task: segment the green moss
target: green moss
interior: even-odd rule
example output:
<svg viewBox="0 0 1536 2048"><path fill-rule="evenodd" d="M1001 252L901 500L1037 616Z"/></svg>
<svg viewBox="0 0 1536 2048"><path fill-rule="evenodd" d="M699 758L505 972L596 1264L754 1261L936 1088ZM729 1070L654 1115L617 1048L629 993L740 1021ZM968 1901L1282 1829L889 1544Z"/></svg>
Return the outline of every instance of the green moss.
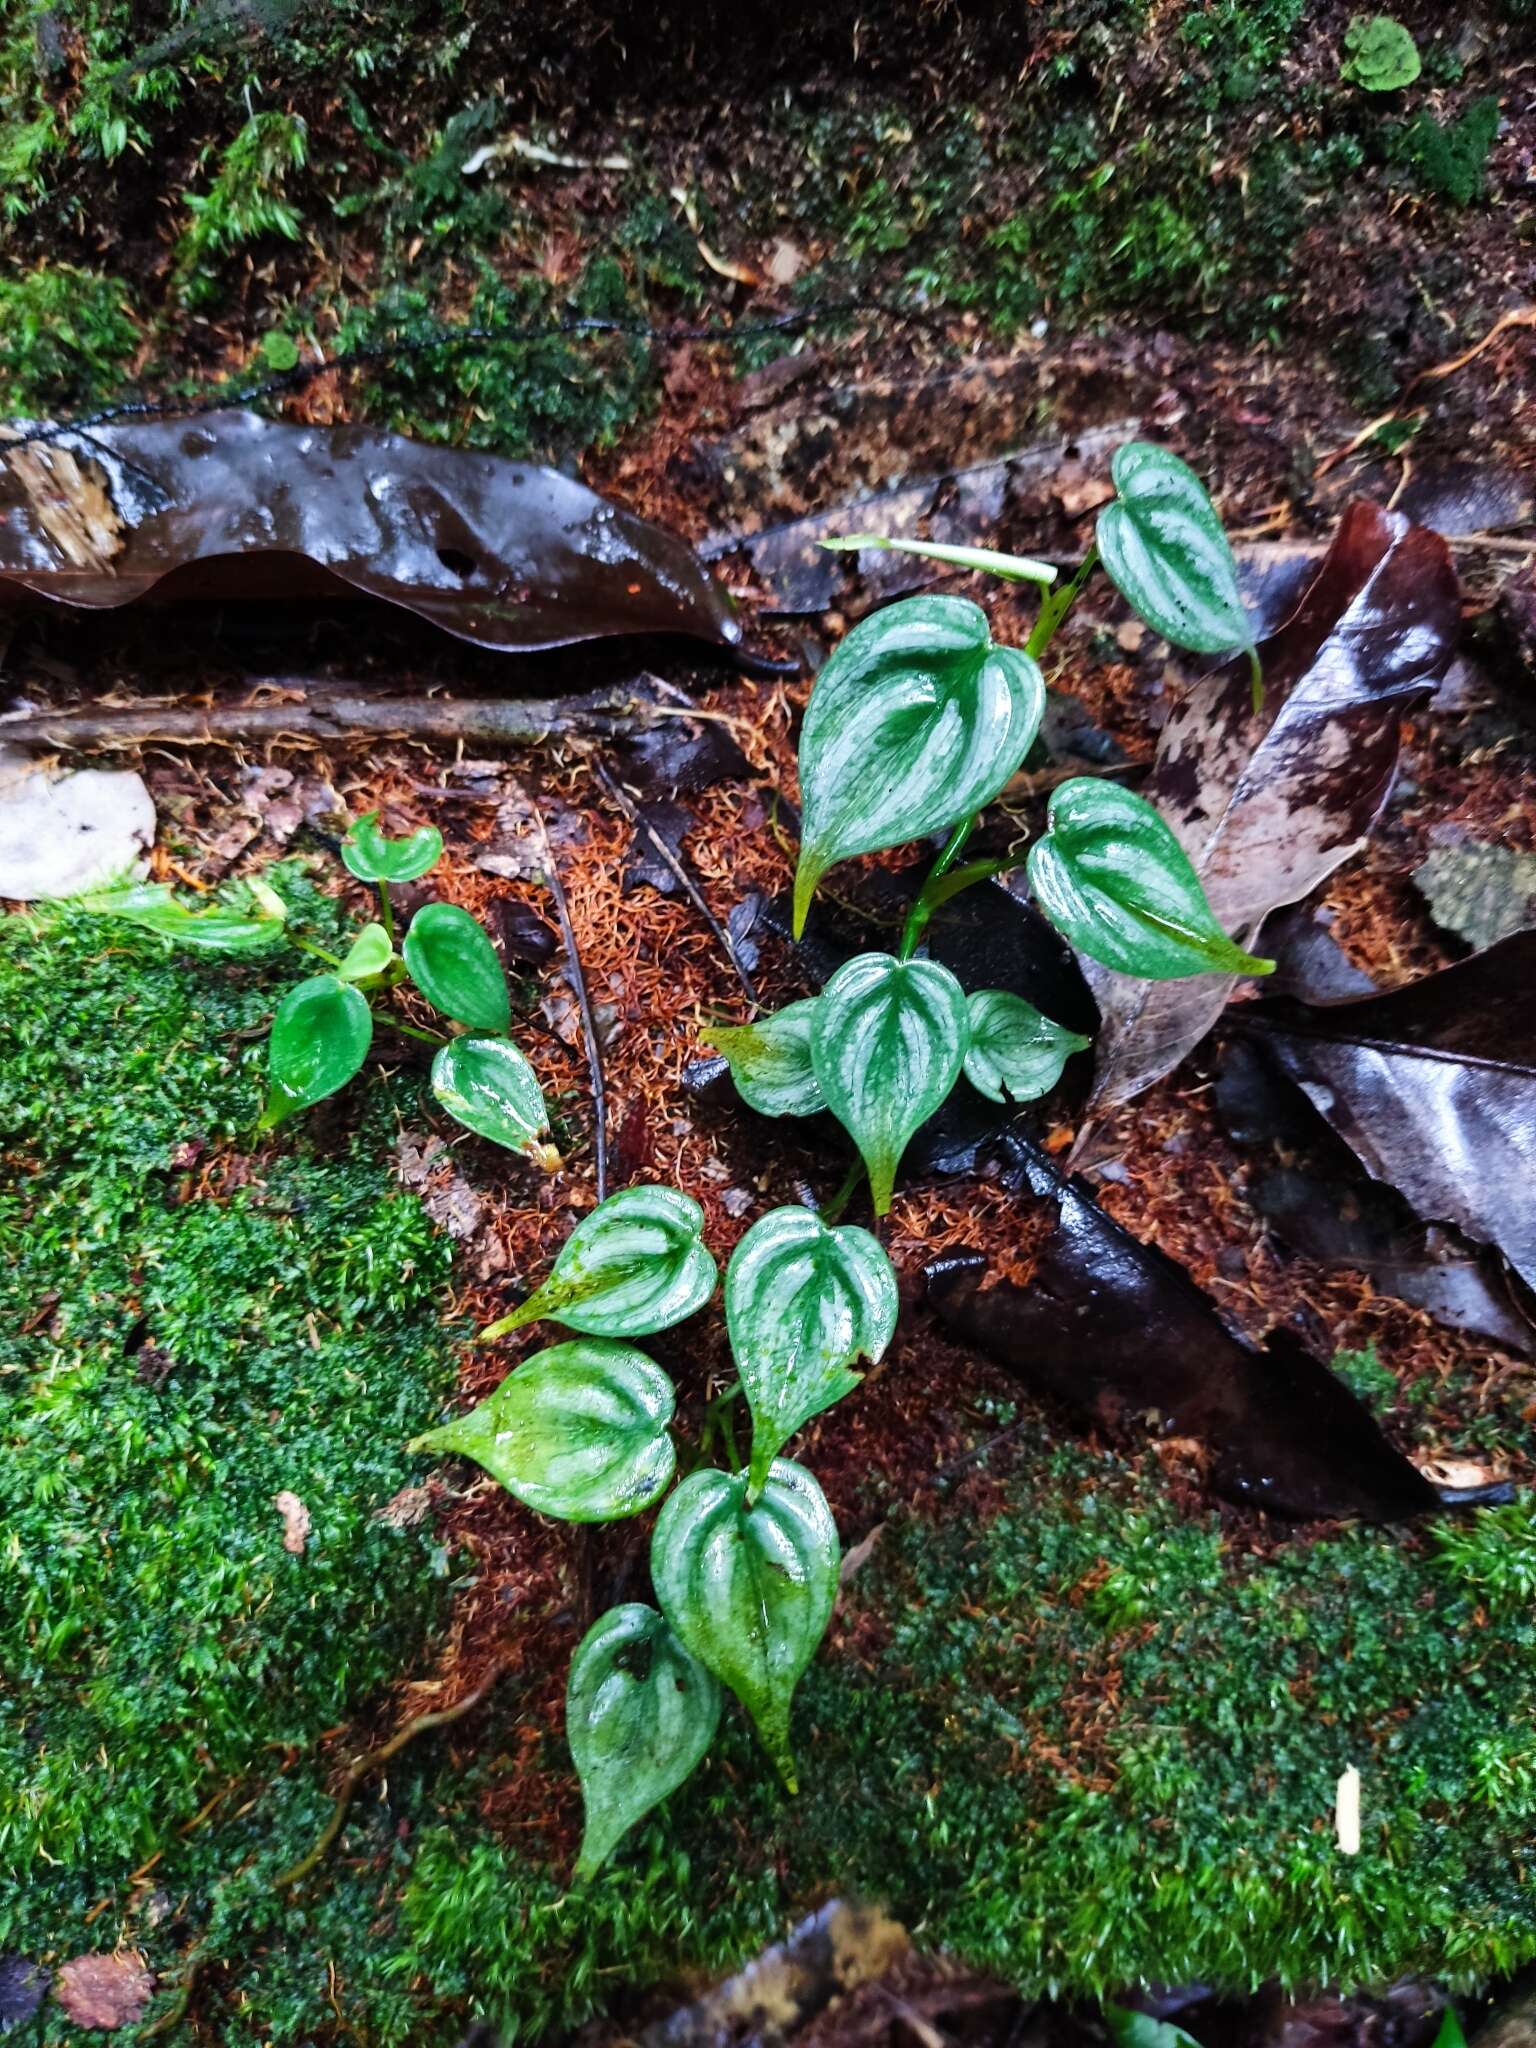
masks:
<svg viewBox="0 0 1536 2048"><path fill-rule="evenodd" d="M113 388L139 345L141 331L134 317L128 288L118 279L65 264L48 264L15 277L0 277L0 414L36 417L68 401L86 402Z"/></svg>
<svg viewBox="0 0 1536 2048"><path fill-rule="evenodd" d="M1486 161L1498 129L1500 114L1497 96L1490 94L1472 100L1454 120L1441 123L1424 108L1391 139L1390 152L1396 159L1414 166L1425 189L1464 208L1483 196Z"/></svg>

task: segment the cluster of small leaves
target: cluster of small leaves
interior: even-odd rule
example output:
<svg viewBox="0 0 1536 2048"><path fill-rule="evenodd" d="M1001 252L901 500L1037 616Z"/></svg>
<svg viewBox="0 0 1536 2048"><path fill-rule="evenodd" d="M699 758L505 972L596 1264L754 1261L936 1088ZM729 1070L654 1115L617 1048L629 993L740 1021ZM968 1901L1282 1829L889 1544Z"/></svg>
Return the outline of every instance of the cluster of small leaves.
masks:
<svg viewBox="0 0 1536 2048"><path fill-rule="evenodd" d="M492 943L475 919L460 907L436 901L418 910L396 951L391 886L417 880L434 868L443 851L441 833L429 825L395 841L383 835L375 811L355 820L341 847L348 871L379 890L381 919L364 923L343 955L328 955L305 940L295 942L326 960L328 969L294 985L276 1008L268 1045L269 1094L257 1128L267 1130L338 1092L357 1075L371 1047L376 1021L393 991L407 981L462 1032L439 1042L432 1066L432 1088L442 1106L474 1133L553 1168L560 1157L546 1141L549 1116L533 1068L508 1037L512 1002L504 971ZM266 952L289 935L286 903L272 887L258 879L235 884L204 909L190 910L163 884L132 883L80 898L83 908L145 928L186 949L239 956Z"/></svg>
<svg viewBox="0 0 1536 2048"><path fill-rule="evenodd" d="M796 1789L789 1720L794 1690L824 1634L836 1595L840 1550L832 1514L813 1475L779 1454L800 1428L859 1384L858 1362L879 1360L895 1330L896 1278L880 1245L862 1228L830 1226L806 1209L774 1209L748 1231L729 1260L724 1289L727 1329L754 1431L746 1470L694 1469L666 1498L652 1535L651 1575L659 1608L627 1602L599 1618L574 1654L567 1689L567 1732L588 1813L577 1877L591 1878L630 1828L690 1775L714 1740L725 1687L741 1701L788 1789ZM678 1324L711 1299L718 1279L698 1204L675 1188L642 1185L613 1194L573 1231L545 1282L510 1316L481 1334L485 1340L540 1319L579 1333L523 1363L477 1408L416 1439L412 1450L467 1454L531 1509L570 1522L610 1521L640 1513L658 1503L674 1480L673 1391L666 1374L630 1341Z"/></svg>
<svg viewBox="0 0 1536 2048"><path fill-rule="evenodd" d="M765 1114L803 1116L828 1108L847 1129L867 1167L876 1214L887 1212L901 1155L919 1126L941 1106L962 1073L991 1099L1033 1100L1054 1086L1068 1057L1088 1042L1003 990L967 994L947 967L913 955L929 914L953 893L998 871L994 861L951 864L975 816L1018 771L1039 729L1046 693L1036 657L1062 620L1083 578L1042 602L1041 621L1026 651L994 645L982 609L957 596L918 596L871 615L846 636L820 673L806 711L799 755L804 829L794 891L794 931L802 933L818 881L834 863L939 832L955 835L921 891L898 956L870 952L846 962L819 994L762 1020L712 1033L745 1101ZM1218 926L1190 861L1160 814L1141 797L1109 781L1077 777L1052 795L1047 832L1028 854L1028 881L1042 911L1077 949L1113 971L1150 980L1268 971ZM1243 652L1259 677L1252 630L1239 597L1234 560L1214 509L1192 470L1153 444L1128 443L1111 466L1117 494L1097 520L1097 556L1136 613L1173 644L1204 653ZM1049 586L1055 571L1025 558L858 535L837 546L888 546Z"/></svg>

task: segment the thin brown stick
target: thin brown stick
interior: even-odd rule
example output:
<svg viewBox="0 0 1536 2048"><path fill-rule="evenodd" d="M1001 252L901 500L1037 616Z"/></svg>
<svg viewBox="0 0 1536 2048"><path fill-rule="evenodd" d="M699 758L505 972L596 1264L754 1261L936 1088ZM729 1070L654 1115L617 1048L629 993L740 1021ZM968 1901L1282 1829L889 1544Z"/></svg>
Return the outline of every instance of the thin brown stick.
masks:
<svg viewBox="0 0 1536 2048"><path fill-rule="evenodd" d="M260 740L327 741L395 739L444 739L483 745L536 745L554 735L616 736L646 722L650 706L627 687L613 687L558 699L483 700L370 696L347 684L334 689L297 678L261 678L252 682L252 689L305 692L301 701L216 704L205 707L104 707L0 716L0 739L67 750L138 745L156 740L208 746Z"/></svg>
<svg viewBox="0 0 1536 2048"><path fill-rule="evenodd" d="M662 836L626 794L594 752L589 757L589 765L603 790L636 830L643 833L658 855L669 869L723 950L753 1009L758 1008L759 998L749 972L739 957L728 931L714 915L691 873Z"/></svg>
<svg viewBox="0 0 1536 2048"><path fill-rule="evenodd" d="M308 1853L274 1880L274 1889L285 1889L297 1884L317 1866L339 1835L352 1799L361 1780L400 1751L422 1733L454 1723L478 1706L510 1666L510 1658L496 1665L473 1691L449 1708L431 1711L415 1716L385 1743L357 1758L349 1766L329 1821Z"/></svg>
<svg viewBox="0 0 1536 2048"><path fill-rule="evenodd" d="M599 1203L606 1198L608 1178L606 1091L600 1043L567 898L558 871L541 810L535 804L534 815L542 844L544 878L555 905L566 955L564 974L578 1006L593 1097L596 1194Z"/></svg>

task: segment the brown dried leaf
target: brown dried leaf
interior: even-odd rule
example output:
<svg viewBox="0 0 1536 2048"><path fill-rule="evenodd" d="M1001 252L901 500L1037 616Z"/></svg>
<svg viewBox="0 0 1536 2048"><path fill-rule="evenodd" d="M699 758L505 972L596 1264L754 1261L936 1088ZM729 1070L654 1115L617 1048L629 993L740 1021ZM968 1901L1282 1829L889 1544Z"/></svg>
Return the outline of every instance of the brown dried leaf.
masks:
<svg viewBox="0 0 1536 2048"><path fill-rule="evenodd" d="M78 2026L112 2030L138 2022L154 1990L154 1979L137 1953L121 1952L112 1954L79 1956L63 1964L54 1980L53 1995L70 2019Z"/></svg>
<svg viewBox="0 0 1536 2048"><path fill-rule="evenodd" d="M275 1496L274 1503L282 1518L284 1526L283 1549L293 1555L303 1555L312 1524L309 1512L297 1495L285 1488Z"/></svg>

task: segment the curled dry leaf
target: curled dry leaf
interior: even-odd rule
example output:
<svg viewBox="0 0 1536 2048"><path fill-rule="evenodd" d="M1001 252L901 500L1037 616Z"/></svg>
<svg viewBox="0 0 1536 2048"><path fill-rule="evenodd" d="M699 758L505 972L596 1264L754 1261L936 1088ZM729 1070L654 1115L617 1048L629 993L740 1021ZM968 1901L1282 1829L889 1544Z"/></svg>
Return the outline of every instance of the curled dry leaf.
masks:
<svg viewBox="0 0 1536 2048"><path fill-rule="evenodd" d="M353 426L318 430L229 410L200 417L110 424L48 444L91 470L110 505L120 543L109 564L79 564L50 530L16 466L20 450L0 450L0 597L31 596L91 609L121 606L142 597L255 601L360 594L406 608L459 638L497 649L526 650L621 634L681 633L733 648L742 638L728 598L681 542L553 471Z"/></svg>
<svg viewBox="0 0 1536 2048"><path fill-rule="evenodd" d="M275 1496L274 1503L283 1521L283 1549L293 1555L303 1555L312 1526L309 1512L297 1495L285 1488Z"/></svg>
<svg viewBox="0 0 1536 2048"><path fill-rule="evenodd" d="M1054 1202L1058 1219L1027 1289L1003 1279L988 1287L985 1261L972 1253L939 1260L925 1270L929 1298L945 1323L1036 1389L1119 1431L1142 1430L1152 1416L1159 1435L1196 1438L1212 1454L1211 1485L1224 1497L1292 1517L1351 1516L1390 1521L1434 1508L1440 1495L1386 1438L1361 1401L1289 1331L1275 1331L1262 1349L1235 1335L1186 1272L1161 1251L1130 1236L1095 1203L1079 1181L1063 1179L1039 1149L1015 1137L1008 1177L1020 1195Z"/></svg>
<svg viewBox="0 0 1536 2048"><path fill-rule="evenodd" d="M117 1953L79 1956L63 1964L54 1980L54 1998L77 2026L110 2030L137 2023L154 1990L154 1980L140 1958L134 1953Z"/></svg>
<svg viewBox="0 0 1536 2048"><path fill-rule="evenodd" d="M1380 997L1310 1011L1267 1004L1252 1020L1286 1070L1375 1178L1395 1186L1425 1220L1453 1224L1473 1240L1495 1245L1528 1287L1536 1283L1536 1001L1536 932L1520 932L1466 961Z"/></svg>
<svg viewBox="0 0 1536 2048"><path fill-rule="evenodd" d="M1400 717L1433 689L1450 661L1460 626L1457 584L1445 544L1438 536L1363 500L1350 505L1321 568L1289 621L1259 648L1265 681L1262 713L1255 717L1246 662L1225 668L1198 683L1169 717L1144 794L1157 806L1197 871L1216 923L1242 945L1251 945L1266 915L1305 896L1362 845L1389 792L1397 761ZM1213 974L1186 981L1149 984L1084 961L1102 1017L1091 1111L1128 1101L1177 1065L1210 1028L1236 985L1236 976Z"/></svg>

